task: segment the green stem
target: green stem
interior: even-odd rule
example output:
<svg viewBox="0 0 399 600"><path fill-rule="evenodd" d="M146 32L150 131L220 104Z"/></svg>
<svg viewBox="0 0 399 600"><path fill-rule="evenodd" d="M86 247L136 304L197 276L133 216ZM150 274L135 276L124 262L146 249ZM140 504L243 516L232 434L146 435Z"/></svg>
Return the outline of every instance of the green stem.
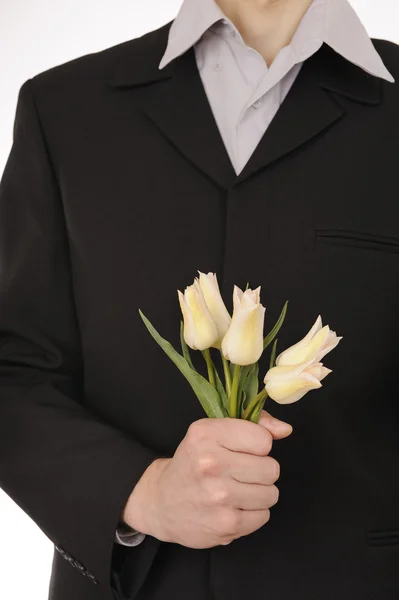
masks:
<svg viewBox="0 0 399 600"><path fill-rule="evenodd" d="M247 419L247 418L258 403L264 400L268 397L268 393L264 387L259 394L252 399L247 407L243 413L242 416L243 419Z"/></svg>
<svg viewBox="0 0 399 600"><path fill-rule="evenodd" d="M241 366L239 365L235 365L233 378L231 391L230 398L230 418L237 418L238 396L239 378Z"/></svg>
<svg viewBox="0 0 399 600"><path fill-rule="evenodd" d="M230 397L231 393L232 380L231 379L231 373L229 365L227 359L226 359L221 350L221 355L223 366L225 379L226 391L228 397Z"/></svg>
<svg viewBox="0 0 399 600"><path fill-rule="evenodd" d="M209 348L202 351L202 353L206 361L208 372L208 377L211 384L216 388L216 384L213 363L210 354L210 350Z"/></svg>

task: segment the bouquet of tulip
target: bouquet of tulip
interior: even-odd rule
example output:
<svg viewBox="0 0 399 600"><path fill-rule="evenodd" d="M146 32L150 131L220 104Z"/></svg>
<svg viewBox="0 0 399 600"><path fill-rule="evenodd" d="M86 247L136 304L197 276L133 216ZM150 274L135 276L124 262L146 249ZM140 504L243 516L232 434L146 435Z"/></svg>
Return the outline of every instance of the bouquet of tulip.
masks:
<svg viewBox="0 0 399 600"><path fill-rule="evenodd" d="M198 271L200 276L194 280L194 284L186 288L184 293L177 291L183 318L180 324L180 335L182 354L178 353L168 341L161 337L139 308L139 312L147 328L155 340L184 375L196 394L207 416L211 418L221 418L228 417L245 419L257 423L267 397L281 404L288 404L298 401L310 390L320 388L321 382L331 371L319 361L342 340L327 325L323 327L320 315L304 339L279 354L276 359L277 336L286 316L288 301L286 302L276 323L269 333L263 338L265 309L260 302L260 288L242 290L234 285L233 298L233 314L231 318L221 296L216 274L212 273L205 274ZM272 344L269 369L263 380L264 385L259 392L259 371L258 362L262 354ZM195 370L190 355L189 348L202 352L207 366L208 380ZM211 356L211 348L220 352L224 375L224 384Z"/></svg>

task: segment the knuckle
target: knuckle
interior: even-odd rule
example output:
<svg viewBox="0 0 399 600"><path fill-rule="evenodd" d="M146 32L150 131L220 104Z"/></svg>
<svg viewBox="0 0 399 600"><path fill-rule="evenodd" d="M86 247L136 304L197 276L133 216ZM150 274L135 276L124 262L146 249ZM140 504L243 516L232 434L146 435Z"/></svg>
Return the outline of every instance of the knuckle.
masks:
<svg viewBox="0 0 399 600"><path fill-rule="evenodd" d="M202 476L214 475L218 474L219 470L219 463L215 455L208 452L209 453L199 454L197 461L197 472Z"/></svg>
<svg viewBox="0 0 399 600"><path fill-rule="evenodd" d="M210 495L211 497L211 504L219 506L225 506L229 504L230 494L227 488L223 485L219 485L213 489Z"/></svg>
<svg viewBox="0 0 399 600"><path fill-rule="evenodd" d="M202 440L206 438L207 434L207 422L206 424L207 419L199 419L199 420L192 422L188 428L187 433L188 438L191 443L195 444Z"/></svg>

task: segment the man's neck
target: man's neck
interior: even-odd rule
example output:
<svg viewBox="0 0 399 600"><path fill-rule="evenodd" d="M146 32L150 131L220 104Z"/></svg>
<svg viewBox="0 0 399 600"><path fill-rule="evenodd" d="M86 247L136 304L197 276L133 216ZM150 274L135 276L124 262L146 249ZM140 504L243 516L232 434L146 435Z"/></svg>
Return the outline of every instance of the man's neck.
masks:
<svg viewBox="0 0 399 600"><path fill-rule="evenodd" d="M265 60L268 66L272 63L280 49L288 45L305 13L313 0L215 0L225 15L234 23L247 45L258 51Z"/></svg>

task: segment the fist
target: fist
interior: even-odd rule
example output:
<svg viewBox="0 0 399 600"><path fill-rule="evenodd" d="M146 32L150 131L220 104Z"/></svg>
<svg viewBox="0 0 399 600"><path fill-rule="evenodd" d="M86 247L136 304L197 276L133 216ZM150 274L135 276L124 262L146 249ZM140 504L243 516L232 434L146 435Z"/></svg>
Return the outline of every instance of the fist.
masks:
<svg viewBox="0 0 399 600"><path fill-rule="evenodd" d="M270 508L278 502L279 490L275 484L280 474L280 464L269 455L272 448L273 440L287 437L292 431L291 425L273 418L263 410L258 424L238 419L201 419L191 424L172 458L155 460L146 470L135 487L125 507L122 517L131 527L164 541L177 543L192 548L200 549L229 544L235 539L253 532L267 523L270 517Z"/></svg>

